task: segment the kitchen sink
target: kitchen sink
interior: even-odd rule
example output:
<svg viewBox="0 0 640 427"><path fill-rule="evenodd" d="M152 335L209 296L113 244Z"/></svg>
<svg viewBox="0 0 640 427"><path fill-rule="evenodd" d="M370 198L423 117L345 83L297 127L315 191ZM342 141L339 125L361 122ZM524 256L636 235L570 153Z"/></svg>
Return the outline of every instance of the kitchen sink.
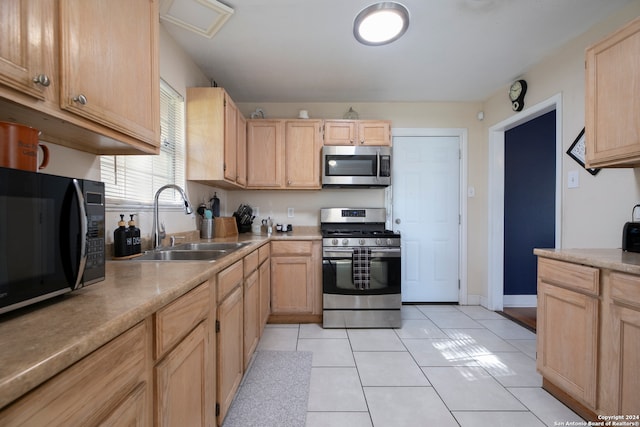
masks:
<svg viewBox="0 0 640 427"><path fill-rule="evenodd" d="M240 243L186 243L170 247L165 247L152 251L147 252L141 256L133 259L141 261L206 261L211 262L219 259L251 243L252 242L244 242Z"/></svg>
<svg viewBox="0 0 640 427"><path fill-rule="evenodd" d="M207 242L205 243L185 243L177 245L170 247L160 248L159 251L170 251L168 252L177 251L226 251L229 253L241 248L251 243L252 242L221 242L217 243L213 242Z"/></svg>

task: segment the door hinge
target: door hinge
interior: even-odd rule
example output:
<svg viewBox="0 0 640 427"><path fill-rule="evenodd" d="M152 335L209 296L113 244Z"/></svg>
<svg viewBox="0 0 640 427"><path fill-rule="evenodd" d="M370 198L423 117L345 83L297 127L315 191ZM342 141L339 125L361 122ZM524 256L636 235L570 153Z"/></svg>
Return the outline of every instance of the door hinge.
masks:
<svg viewBox="0 0 640 427"><path fill-rule="evenodd" d="M462 152L460 148L459 151L459 159L462 159Z"/></svg>
<svg viewBox="0 0 640 427"><path fill-rule="evenodd" d="M216 319L215 325L215 329L216 333L220 332L220 322L217 320Z"/></svg>
<svg viewBox="0 0 640 427"><path fill-rule="evenodd" d="M459 214L459 225L461 225L461 214Z"/></svg>
<svg viewBox="0 0 640 427"><path fill-rule="evenodd" d="M215 408L215 415L216 417L220 415L220 407L219 403L216 403Z"/></svg>
<svg viewBox="0 0 640 427"><path fill-rule="evenodd" d="M223 98L223 107L226 107L227 103L226 98L227 97Z"/></svg>
<svg viewBox="0 0 640 427"><path fill-rule="evenodd" d="M461 287L461 282L459 278L458 280L458 289L462 288Z"/></svg>

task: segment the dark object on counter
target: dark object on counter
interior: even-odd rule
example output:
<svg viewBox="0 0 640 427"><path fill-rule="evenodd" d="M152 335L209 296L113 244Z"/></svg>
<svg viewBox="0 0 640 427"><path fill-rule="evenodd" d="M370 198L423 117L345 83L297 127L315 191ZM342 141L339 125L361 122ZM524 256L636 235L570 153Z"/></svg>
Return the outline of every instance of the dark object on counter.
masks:
<svg viewBox="0 0 640 427"><path fill-rule="evenodd" d="M130 219L129 224L128 222L129 227L127 231L127 241L128 245L129 255L135 255L141 253L141 234L140 230L133 219L134 215L130 213Z"/></svg>
<svg viewBox="0 0 640 427"><path fill-rule="evenodd" d="M0 314L4 313L102 281L105 277L105 239L111 232L105 230L105 194L103 182L57 176L44 173L0 167Z"/></svg>
<svg viewBox="0 0 640 427"><path fill-rule="evenodd" d="M213 217L220 217L220 201L218 197L217 196L217 192L214 192L214 196L213 197L210 201L211 209L213 213Z"/></svg>
<svg viewBox="0 0 640 427"><path fill-rule="evenodd" d="M634 218L634 213L636 208L640 206L640 204L636 204L633 208L631 218L632 222L626 222L623 228L622 239L622 247L623 251L636 252L640 252L640 222L633 222Z"/></svg>
<svg viewBox="0 0 640 427"><path fill-rule="evenodd" d="M626 222L623 229L622 243L622 247L623 251L636 252L640 253L640 223L636 222Z"/></svg>
<svg viewBox="0 0 640 427"><path fill-rule="evenodd" d="M237 210L232 216L236 219L238 231L240 233L251 232L251 226L254 218L252 208L247 205L241 204Z"/></svg>
<svg viewBox="0 0 640 427"><path fill-rule="evenodd" d="M127 233L126 224L124 220L124 214L120 214L120 220L118 223L118 228L114 230L114 257L124 257L129 255L127 240Z"/></svg>

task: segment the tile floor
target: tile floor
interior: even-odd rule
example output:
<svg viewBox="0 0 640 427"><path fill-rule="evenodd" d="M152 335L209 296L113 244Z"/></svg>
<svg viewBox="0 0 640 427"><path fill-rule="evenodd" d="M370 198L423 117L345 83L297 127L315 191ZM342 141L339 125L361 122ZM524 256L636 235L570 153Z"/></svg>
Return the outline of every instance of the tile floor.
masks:
<svg viewBox="0 0 640 427"><path fill-rule="evenodd" d="M312 351L313 358L306 427L330 426L334 427L467 426L514 426L525 427L552 426L583 420L541 388L542 378L535 370L535 334L498 314L478 306L430 305L407 305L402 308L403 327L399 329L324 329L318 324L284 325L267 325L258 349L271 350Z"/></svg>

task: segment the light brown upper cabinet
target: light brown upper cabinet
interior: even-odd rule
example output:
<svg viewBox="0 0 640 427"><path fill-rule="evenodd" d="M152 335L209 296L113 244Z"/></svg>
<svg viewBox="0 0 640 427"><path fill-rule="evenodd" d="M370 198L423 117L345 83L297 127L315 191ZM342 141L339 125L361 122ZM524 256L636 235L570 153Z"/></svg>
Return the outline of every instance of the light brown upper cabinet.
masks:
<svg viewBox="0 0 640 427"><path fill-rule="evenodd" d="M47 39L46 28L52 27L53 12L52 1L47 8L43 1L7 0L2 2L0 17L0 69L0 83L40 100L44 100L47 93L51 92L51 80L54 72L51 65L45 64L45 49L54 42Z"/></svg>
<svg viewBox="0 0 640 427"><path fill-rule="evenodd" d="M391 122L382 120L324 120L324 145L391 145Z"/></svg>
<svg viewBox="0 0 640 427"><path fill-rule="evenodd" d="M321 189L320 169L322 144L322 120L286 120L285 125L285 174L284 187L294 189Z"/></svg>
<svg viewBox="0 0 640 427"><path fill-rule="evenodd" d="M322 120L298 120L276 119L272 120L256 119L247 121L247 184L248 188L285 189L320 189L320 159L322 143Z"/></svg>
<svg viewBox="0 0 640 427"><path fill-rule="evenodd" d="M158 44L159 29L157 0L117 0L106 2L79 0L60 0L56 2L41 0L7 0L2 2L0 19L0 120L10 120L29 125L41 131L42 140L98 154L134 154L159 153L160 133Z"/></svg>
<svg viewBox="0 0 640 427"><path fill-rule="evenodd" d="M246 131L245 120L228 94L223 88L214 87L187 88L187 179L224 188L243 188L246 182L246 162L245 158L246 148Z"/></svg>
<svg viewBox="0 0 640 427"><path fill-rule="evenodd" d="M586 52L586 108L585 127L586 163L587 167L635 167L640 166L640 105L637 95L640 85L640 19L639 17L600 42L588 48Z"/></svg>

